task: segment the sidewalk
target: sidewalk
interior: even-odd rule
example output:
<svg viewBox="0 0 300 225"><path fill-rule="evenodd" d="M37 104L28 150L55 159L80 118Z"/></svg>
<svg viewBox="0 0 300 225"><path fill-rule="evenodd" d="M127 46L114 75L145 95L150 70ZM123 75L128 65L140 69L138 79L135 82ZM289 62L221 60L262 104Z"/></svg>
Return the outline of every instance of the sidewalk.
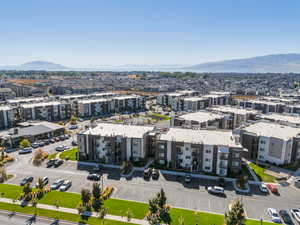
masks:
<svg viewBox="0 0 300 225"><path fill-rule="evenodd" d="M76 209L66 208L62 207L56 208L56 207L51 205L41 204L38 203L36 208L50 210L68 213L74 214L78 214L78 210ZM123 217L114 215L106 215L105 218L106 219L118 221L123 222L128 222L126 218L127 217ZM148 221L144 220L136 219L132 218L130 221L130 223L143 225L149 225ZM12 199L4 198L0 198L0 202L4 202L7 203L20 205L21 201L16 201L15 203ZM93 212L91 214L92 217L98 217L97 213ZM30 203L29 206L31 206Z"/></svg>

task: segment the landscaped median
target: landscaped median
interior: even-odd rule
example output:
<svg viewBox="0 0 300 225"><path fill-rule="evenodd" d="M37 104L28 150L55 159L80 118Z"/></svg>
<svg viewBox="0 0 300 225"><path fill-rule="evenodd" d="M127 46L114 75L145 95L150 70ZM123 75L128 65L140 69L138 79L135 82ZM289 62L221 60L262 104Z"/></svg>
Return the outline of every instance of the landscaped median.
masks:
<svg viewBox="0 0 300 225"><path fill-rule="evenodd" d="M260 181L265 182L275 182L276 180L277 179L273 176L265 173L265 168L262 167L254 163L250 163L249 165L253 170L257 176L260 180Z"/></svg>
<svg viewBox="0 0 300 225"><path fill-rule="evenodd" d="M69 150L63 151L65 152L60 153L59 158L64 160L65 159L72 160L70 161L75 161L79 160L77 158L78 148L76 147L77 148L73 148Z"/></svg>
<svg viewBox="0 0 300 225"><path fill-rule="evenodd" d="M216 214L203 212L196 212L192 210L188 210L176 208L171 208L170 213L172 221L172 225L179 225L179 218L184 218L185 224L191 224L220 225L224 225L224 216L220 214ZM110 199L104 201L104 205L108 210L108 215L126 216L126 211L130 210L132 213L132 218L140 219L144 219L148 210L148 204L144 203L110 198ZM38 202L39 204L52 205L56 205L58 202L59 207L75 209L81 198L80 194L65 192L52 191L45 194ZM17 199L22 193L22 187L6 184L0 184L0 193L4 193L1 197L13 199ZM79 222L80 217L79 215L61 212L61 219ZM38 209L38 215L56 218L58 213L54 210L50 210ZM17 206L17 209L26 211L16 211L30 214L34 212L34 208L28 206L23 208ZM1 203L0 208L13 211L13 204ZM247 220L245 225L261 225L260 221L254 220ZM90 217L87 224L99 224L99 220L96 218ZM105 224L126 224L116 221L109 221ZM262 225L270 225L274 223L263 222Z"/></svg>

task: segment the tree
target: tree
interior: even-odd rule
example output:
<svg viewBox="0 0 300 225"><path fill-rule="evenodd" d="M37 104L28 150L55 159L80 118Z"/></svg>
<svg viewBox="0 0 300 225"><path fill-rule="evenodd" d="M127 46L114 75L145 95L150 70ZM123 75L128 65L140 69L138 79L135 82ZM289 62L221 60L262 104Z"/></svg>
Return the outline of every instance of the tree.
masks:
<svg viewBox="0 0 300 225"><path fill-rule="evenodd" d="M1 183L5 181L9 178L8 177L5 167L3 166L4 167L0 167L0 183Z"/></svg>
<svg viewBox="0 0 300 225"><path fill-rule="evenodd" d="M58 216L57 215L57 220L61 219L60 218L59 206L60 207L59 201L55 200L54 205L56 207Z"/></svg>
<svg viewBox="0 0 300 225"><path fill-rule="evenodd" d="M24 196L28 196L32 191L32 189L30 183L26 183L23 188L23 193L26 195Z"/></svg>
<svg viewBox="0 0 300 225"><path fill-rule="evenodd" d="M81 192L81 198L83 206L87 206L91 199L91 194L90 190L86 189L82 189Z"/></svg>
<svg viewBox="0 0 300 225"><path fill-rule="evenodd" d="M42 178L38 178L37 187L38 189L42 190L44 187L44 183Z"/></svg>
<svg viewBox="0 0 300 225"><path fill-rule="evenodd" d="M158 193L156 195L153 199L149 200L149 210L146 217L148 221L151 225L157 224L162 222L168 224L172 223L171 222L171 218L169 213L170 207L166 205L166 201L167 199L165 193L163 189L160 189L162 190Z"/></svg>
<svg viewBox="0 0 300 225"><path fill-rule="evenodd" d="M229 210L229 211L225 213L224 221L225 225L240 225L244 224L246 218L245 217L244 208L243 210L243 205L240 200L236 200L230 205Z"/></svg>
<svg viewBox="0 0 300 225"><path fill-rule="evenodd" d="M78 119L77 117L73 115L70 119L71 124L76 124Z"/></svg>
<svg viewBox="0 0 300 225"><path fill-rule="evenodd" d="M99 183L93 183L92 194L95 199L100 199L102 192L101 188Z"/></svg>
<svg viewBox="0 0 300 225"><path fill-rule="evenodd" d="M102 207L99 212L98 219L102 220L102 224L104 224L105 220L104 222L104 219L108 212L108 209L106 207Z"/></svg>
<svg viewBox="0 0 300 225"><path fill-rule="evenodd" d="M20 147L23 148L27 148L31 146L31 144L29 140L25 139L23 139L20 143Z"/></svg>
<svg viewBox="0 0 300 225"><path fill-rule="evenodd" d="M130 222L133 216L132 210L128 208L128 211L127 209L126 214L127 222Z"/></svg>

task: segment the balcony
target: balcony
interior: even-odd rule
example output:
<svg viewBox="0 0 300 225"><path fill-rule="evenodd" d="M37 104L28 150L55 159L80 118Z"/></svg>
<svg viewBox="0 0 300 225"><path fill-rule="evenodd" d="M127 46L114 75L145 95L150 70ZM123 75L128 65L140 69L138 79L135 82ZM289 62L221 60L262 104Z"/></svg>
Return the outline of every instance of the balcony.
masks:
<svg viewBox="0 0 300 225"><path fill-rule="evenodd" d="M227 164L223 163L219 163L219 168L226 169L227 169Z"/></svg>
<svg viewBox="0 0 300 225"><path fill-rule="evenodd" d="M228 155L220 155L219 159L222 160L228 160Z"/></svg>

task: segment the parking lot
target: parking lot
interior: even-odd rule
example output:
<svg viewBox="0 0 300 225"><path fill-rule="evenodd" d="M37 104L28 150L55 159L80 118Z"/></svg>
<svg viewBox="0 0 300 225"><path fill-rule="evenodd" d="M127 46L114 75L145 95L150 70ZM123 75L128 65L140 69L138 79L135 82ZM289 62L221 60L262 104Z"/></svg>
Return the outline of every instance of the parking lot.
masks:
<svg viewBox="0 0 300 225"><path fill-rule="evenodd" d="M123 199L146 202L158 192L160 188L164 188L170 205L176 207L224 214L223 213L228 210L228 205L235 199L240 198L245 206L247 216L251 218L269 220L270 219L266 212L267 208L271 207L275 208L279 211L281 209L300 208L300 191L291 186L280 186L279 191L280 195L278 196L271 194L266 196L261 194L256 185L250 185L251 190L251 194L247 195L237 194L231 182L226 182L225 192L226 196L222 197L213 195L207 193L206 187L217 185L216 181L205 179L197 179L193 178L191 183L186 184L183 177L181 178L172 175L160 174L159 180L144 180L142 172L136 171L130 179L122 178L118 169L103 169L102 174L104 186L115 186L115 191L112 197ZM34 176L34 185L39 177L48 176L51 184L57 179L72 180L72 185L68 191L73 192L80 192L82 188L92 188L92 181L87 180L87 176L92 167L84 166L80 165L76 162L66 162L57 168L46 168L45 163L39 167L34 166L30 163L32 154L24 155L19 155L16 153L11 153L16 157L17 161L7 167L8 172L17 175L12 179L8 183L17 184L26 176ZM72 137L70 139L43 147L43 149L50 153L56 152L55 147L59 145L71 145Z"/></svg>

